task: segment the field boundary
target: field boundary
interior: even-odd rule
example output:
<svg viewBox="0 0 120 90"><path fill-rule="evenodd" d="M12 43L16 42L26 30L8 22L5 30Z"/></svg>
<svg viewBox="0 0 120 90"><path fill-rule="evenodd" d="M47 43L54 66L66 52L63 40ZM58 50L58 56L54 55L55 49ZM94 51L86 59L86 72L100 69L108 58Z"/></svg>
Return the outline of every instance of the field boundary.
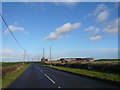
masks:
<svg viewBox="0 0 120 90"><path fill-rule="evenodd" d="M16 64L18 65L13 65L1 68L2 70L2 78L3 78L7 75L8 75L13 72L20 69L21 68L25 66L22 64Z"/></svg>

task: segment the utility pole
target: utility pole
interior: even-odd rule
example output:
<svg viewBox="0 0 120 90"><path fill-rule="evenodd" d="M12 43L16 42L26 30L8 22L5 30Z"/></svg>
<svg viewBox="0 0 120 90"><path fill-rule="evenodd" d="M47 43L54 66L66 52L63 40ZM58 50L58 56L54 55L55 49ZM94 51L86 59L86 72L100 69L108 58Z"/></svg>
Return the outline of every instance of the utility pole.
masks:
<svg viewBox="0 0 120 90"><path fill-rule="evenodd" d="M28 64L29 62L29 55L28 57Z"/></svg>
<svg viewBox="0 0 120 90"><path fill-rule="evenodd" d="M44 56L44 47L43 49L43 58Z"/></svg>
<svg viewBox="0 0 120 90"><path fill-rule="evenodd" d="M51 45L50 47L50 63L51 61ZM51 63L50 64L51 66Z"/></svg>
<svg viewBox="0 0 120 90"><path fill-rule="evenodd" d="M23 65L25 62L25 57L26 49L24 49L24 54Z"/></svg>
<svg viewBox="0 0 120 90"><path fill-rule="evenodd" d="M39 60L39 55L38 57L38 62Z"/></svg>
<svg viewBox="0 0 120 90"><path fill-rule="evenodd" d="M51 60L51 45L50 47L50 62Z"/></svg>

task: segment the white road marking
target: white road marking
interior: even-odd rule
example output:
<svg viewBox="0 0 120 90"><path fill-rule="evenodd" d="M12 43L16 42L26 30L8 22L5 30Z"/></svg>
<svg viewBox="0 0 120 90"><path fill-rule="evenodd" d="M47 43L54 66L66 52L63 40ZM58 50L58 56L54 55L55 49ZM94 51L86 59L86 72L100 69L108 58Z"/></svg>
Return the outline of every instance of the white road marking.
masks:
<svg viewBox="0 0 120 90"><path fill-rule="evenodd" d="M51 82L55 84L55 83L50 77L45 74L44 74Z"/></svg>
<svg viewBox="0 0 120 90"><path fill-rule="evenodd" d="M38 68L42 73L43 71L42 70Z"/></svg>
<svg viewBox="0 0 120 90"><path fill-rule="evenodd" d="M41 72L43 72L40 68L36 66Z"/></svg>
<svg viewBox="0 0 120 90"><path fill-rule="evenodd" d="M51 82L55 84L55 80L54 82L48 75L44 74ZM44 72L38 67L36 67L40 70L38 71ZM60 88L59 86L58 88Z"/></svg>

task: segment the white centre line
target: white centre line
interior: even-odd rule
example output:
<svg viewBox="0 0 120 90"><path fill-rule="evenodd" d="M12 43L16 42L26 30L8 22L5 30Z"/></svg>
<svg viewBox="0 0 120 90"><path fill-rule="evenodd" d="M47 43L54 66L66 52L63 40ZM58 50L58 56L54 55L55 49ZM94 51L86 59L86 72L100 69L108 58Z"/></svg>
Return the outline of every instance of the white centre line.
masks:
<svg viewBox="0 0 120 90"><path fill-rule="evenodd" d="M55 84L55 83L50 77L45 74L44 74L51 82Z"/></svg>
<svg viewBox="0 0 120 90"><path fill-rule="evenodd" d="M40 68L36 66L39 70L39 71L43 72Z"/></svg>
<svg viewBox="0 0 120 90"><path fill-rule="evenodd" d="M42 73L43 71L42 70L38 68Z"/></svg>

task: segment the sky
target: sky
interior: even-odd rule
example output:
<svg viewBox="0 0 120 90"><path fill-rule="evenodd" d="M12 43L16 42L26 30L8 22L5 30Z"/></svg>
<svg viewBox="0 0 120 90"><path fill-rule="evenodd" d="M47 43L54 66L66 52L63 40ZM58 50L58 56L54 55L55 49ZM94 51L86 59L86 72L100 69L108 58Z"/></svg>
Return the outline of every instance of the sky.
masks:
<svg viewBox="0 0 120 90"><path fill-rule="evenodd" d="M42 58L43 49L44 47L45 53L45 58L51 58L49 57L50 51L50 45L52 49L52 60L57 60L64 57L86 57L84 58L92 57L95 59L109 59L118 58L118 19L119 21L118 14L118 4L113 2L64 2L60 3L56 2L3 2L2 5L2 14L10 29L18 41L19 41L23 48L20 47L16 42L3 22L2 23L2 49L3 61L23 61L24 49L26 49L26 59L27 61L29 57L29 60L33 59L34 60L38 60Z"/></svg>

